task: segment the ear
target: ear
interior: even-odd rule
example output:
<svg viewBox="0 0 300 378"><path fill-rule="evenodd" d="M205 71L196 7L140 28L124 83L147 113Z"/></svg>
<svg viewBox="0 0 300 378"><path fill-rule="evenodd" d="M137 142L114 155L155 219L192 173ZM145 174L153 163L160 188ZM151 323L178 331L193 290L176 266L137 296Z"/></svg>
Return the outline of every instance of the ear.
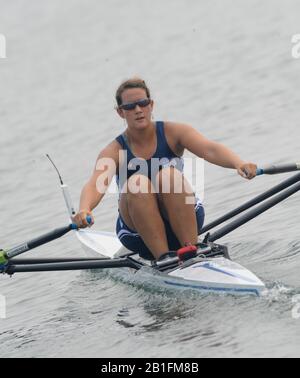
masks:
<svg viewBox="0 0 300 378"><path fill-rule="evenodd" d="M151 101L151 111L153 111L154 105L154 101L152 99Z"/></svg>
<svg viewBox="0 0 300 378"><path fill-rule="evenodd" d="M125 119L124 112L123 110L118 107L115 108L117 112L121 118Z"/></svg>

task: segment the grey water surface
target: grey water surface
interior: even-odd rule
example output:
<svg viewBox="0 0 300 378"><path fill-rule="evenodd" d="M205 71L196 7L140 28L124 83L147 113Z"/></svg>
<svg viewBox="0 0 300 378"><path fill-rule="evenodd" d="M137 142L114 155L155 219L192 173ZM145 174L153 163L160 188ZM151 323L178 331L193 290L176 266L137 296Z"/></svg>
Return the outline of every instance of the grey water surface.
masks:
<svg viewBox="0 0 300 378"><path fill-rule="evenodd" d="M0 33L6 37L7 58L0 61L0 247L9 247L69 222L56 174L44 156L48 152L58 165L77 206L81 188L91 173L99 151L125 129L114 109L114 93L121 81L136 74L146 79L155 101L154 117L158 120L171 120L189 123L207 137L226 144L245 159L261 164L299 161L300 91L300 59L293 59L291 37L300 33L300 1L260 0L202 0L127 1L33 0L0 0ZM251 270L267 284L268 292L261 298L206 295L152 288L149 282L143 285L141 277L134 277L126 271L29 273L0 277L0 298L6 298L6 319L0 318L0 356L8 357L300 357L300 351L300 288L299 193L221 240L228 245L233 259ZM289 176L260 177L250 182L242 179L233 171L205 163L205 204L208 222ZM84 256L74 235L70 234L27 254L31 256ZM95 212L97 230L114 231L117 214L117 195L109 194Z"/></svg>

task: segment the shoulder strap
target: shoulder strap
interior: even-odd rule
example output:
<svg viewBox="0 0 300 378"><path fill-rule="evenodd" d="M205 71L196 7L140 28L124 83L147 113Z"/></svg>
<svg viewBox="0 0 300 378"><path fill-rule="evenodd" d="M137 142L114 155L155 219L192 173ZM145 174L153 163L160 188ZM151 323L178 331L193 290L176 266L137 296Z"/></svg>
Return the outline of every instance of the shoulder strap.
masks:
<svg viewBox="0 0 300 378"><path fill-rule="evenodd" d="M167 157L174 157L176 156L169 146L165 135L164 122L162 121L158 121L156 124L157 129L158 143L157 153L162 156Z"/></svg>
<svg viewBox="0 0 300 378"><path fill-rule="evenodd" d="M119 144L120 144L123 149L126 149L126 145L125 140L123 134L120 134L119 136L115 138Z"/></svg>

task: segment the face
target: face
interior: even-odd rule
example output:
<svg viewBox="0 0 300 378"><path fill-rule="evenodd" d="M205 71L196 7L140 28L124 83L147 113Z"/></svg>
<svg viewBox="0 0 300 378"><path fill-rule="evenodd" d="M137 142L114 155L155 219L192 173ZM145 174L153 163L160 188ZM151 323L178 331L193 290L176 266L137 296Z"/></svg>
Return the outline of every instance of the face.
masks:
<svg viewBox="0 0 300 378"><path fill-rule="evenodd" d="M149 105L145 106L136 105L134 109L128 110L118 108L117 111L120 116L124 119L126 119L128 127L139 129L143 129L147 127L151 122L151 116L153 108L153 102L152 99ZM136 102L147 99L147 95L145 90L141 88L132 88L130 89L126 89L122 94L122 105Z"/></svg>

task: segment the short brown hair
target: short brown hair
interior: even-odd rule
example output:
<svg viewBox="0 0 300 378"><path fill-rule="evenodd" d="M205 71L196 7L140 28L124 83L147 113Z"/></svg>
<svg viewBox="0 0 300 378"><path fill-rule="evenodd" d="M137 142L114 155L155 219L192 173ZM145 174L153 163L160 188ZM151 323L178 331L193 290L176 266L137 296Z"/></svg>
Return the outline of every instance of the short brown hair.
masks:
<svg viewBox="0 0 300 378"><path fill-rule="evenodd" d="M122 103L122 94L126 89L139 88L144 89L146 92L147 97L150 98L150 91L145 82L145 81L140 78L136 77L135 78L129 79L123 82L118 88L116 92L116 101L119 107Z"/></svg>

